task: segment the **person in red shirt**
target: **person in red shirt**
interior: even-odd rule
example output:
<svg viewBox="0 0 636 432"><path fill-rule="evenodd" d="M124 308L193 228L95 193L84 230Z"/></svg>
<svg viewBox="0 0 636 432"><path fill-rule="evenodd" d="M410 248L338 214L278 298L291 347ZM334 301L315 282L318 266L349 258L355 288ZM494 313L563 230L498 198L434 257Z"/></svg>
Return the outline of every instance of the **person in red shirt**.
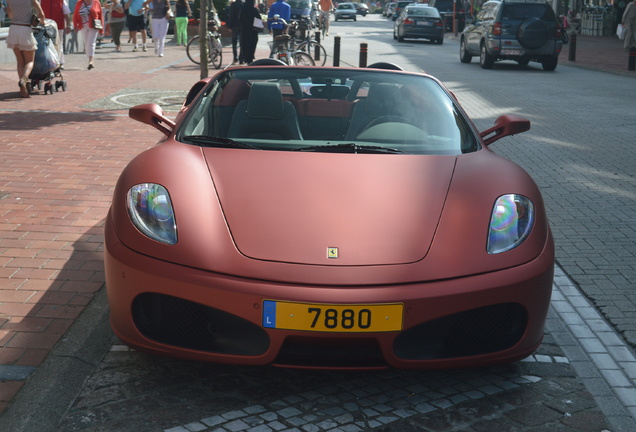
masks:
<svg viewBox="0 0 636 432"><path fill-rule="evenodd" d="M46 18L50 19L56 22L58 30L58 37L56 41L56 47L57 47L60 64L60 68L63 68L64 60L64 35L70 33L72 29L71 16L71 12L67 3L66 0L41 0L40 3Z"/></svg>
<svg viewBox="0 0 636 432"><path fill-rule="evenodd" d="M319 26L322 31L323 36L329 36L329 29L330 13L334 10L334 6L332 0L319 0L319 10L320 14L319 21Z"/></svg>

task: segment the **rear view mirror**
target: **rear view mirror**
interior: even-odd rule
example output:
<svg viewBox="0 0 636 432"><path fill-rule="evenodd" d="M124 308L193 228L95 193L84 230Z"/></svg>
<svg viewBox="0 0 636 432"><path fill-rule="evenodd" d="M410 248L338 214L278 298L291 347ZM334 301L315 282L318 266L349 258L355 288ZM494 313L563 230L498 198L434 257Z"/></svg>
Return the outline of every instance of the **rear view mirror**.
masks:
<svg viewBox="0 0 636 432"><path fill-rule="evenodd" d="M484 142L487 146L504 137L524 132L530 129L530 121L521 117L513 115L503 115L498 117L493 127L480 133L480 135Z"/></svg>
<svg viewBox="0 0 636 432"><path fill-rule="evenodd" d="M164 135L169 136L174 129L175 123L163 115L163 111L159 105L152 103L150 104L144 104L135 106L129 109L129 117L133 119L152 126L161 131Z"/></svg>

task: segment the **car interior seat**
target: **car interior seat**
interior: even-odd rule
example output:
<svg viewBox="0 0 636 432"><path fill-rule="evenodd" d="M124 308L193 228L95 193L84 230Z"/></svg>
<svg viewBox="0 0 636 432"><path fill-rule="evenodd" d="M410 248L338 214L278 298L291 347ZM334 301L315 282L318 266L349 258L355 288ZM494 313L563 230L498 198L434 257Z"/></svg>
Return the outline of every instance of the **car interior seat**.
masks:
<svg viewBox="0 0 636 432"><path fill-rule="evenodd" d="M297 113L291 102L284 102L279 84L271 82L254 82L247 99L239 102L234 112L228 133L228 138L245 138L291 140L297 140L302 139Z"/></svg>
<svg viewBox="0 0 636 432"><path fill-rule="evenodd" d="M357 101L353 109L350 125L345 138L347 140L355 140L359 134L378 118L389 116L402 116L402 105L400 99L400 90L398 84L386 83L372 83L369 87L367 97Z"/></svg>

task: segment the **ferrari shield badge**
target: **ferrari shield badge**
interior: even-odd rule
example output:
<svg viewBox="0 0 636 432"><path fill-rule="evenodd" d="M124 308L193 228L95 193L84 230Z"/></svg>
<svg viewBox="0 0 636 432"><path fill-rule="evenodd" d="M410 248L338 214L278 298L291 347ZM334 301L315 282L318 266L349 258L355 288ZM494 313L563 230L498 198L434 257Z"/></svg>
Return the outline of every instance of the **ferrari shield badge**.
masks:
<svg viewBox="0 0 636 432"><path fill-rule="evenodd" d="M337 259L338 257L338 248L336 247L328 247L327 250L327 257L330 259Z"/></svg>

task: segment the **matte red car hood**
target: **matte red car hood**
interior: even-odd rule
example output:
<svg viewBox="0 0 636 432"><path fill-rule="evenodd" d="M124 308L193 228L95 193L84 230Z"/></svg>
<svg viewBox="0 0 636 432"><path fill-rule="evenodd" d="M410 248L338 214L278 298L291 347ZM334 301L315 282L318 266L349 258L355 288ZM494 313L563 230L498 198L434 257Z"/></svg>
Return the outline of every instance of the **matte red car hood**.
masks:
<svg viewBox="0 0 636 432"><path fill-rule="evenodd" d="M260 260L321 265L378 265L410 263L420 260L427 254L437 227L455 165L455 156L435 156L313 153L203 149L233 239L239 251L247 257Z"/></svg>

